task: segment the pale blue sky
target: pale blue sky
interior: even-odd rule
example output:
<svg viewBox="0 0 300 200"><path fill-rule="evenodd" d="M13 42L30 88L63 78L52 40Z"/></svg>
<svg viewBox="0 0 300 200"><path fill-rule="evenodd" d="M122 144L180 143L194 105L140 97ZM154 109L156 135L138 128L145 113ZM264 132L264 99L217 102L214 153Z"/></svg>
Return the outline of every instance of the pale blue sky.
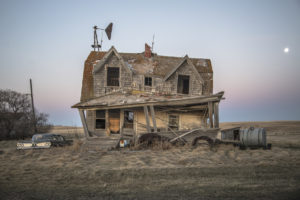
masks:
<svg viewBox="0 0 300 200"><path fill-rule="evenodd" d="M145 42L151 43L153 34L155 33L155 42L154 51L160 55L183 56L187 54L191 57L211 58L214 71L214 93L224 89L226 100L221 103L220 111L221 121L294 120L300 120L300 81L299 77L300 71L300 1L285 0L229 1L117 1L82 1L31 1L0 0L0 89L11 89L25 93L29 93L29 78L33 78L35 100L38 110L50 114L50 121L55 124L70 125L81 125L77 111L69 107L78 102L80 98L83 64L90 51L93 38L93 25L105 27L111 22L115 23L111 41L104 40L103 50L107 50L113 44L119 52L143 52ZM286 54L282 50L289 46L290 52Z"/></svg>

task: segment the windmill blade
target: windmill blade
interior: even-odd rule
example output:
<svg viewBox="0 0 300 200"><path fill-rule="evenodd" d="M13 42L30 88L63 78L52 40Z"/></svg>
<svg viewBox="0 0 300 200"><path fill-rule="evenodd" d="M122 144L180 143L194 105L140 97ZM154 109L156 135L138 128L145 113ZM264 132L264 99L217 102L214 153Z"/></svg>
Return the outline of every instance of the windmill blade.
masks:
<svg viewBox="0 0 300 200"><path fill-rule="evenodd" d="M110 41L111 37L113 23L111 23L106 27L105 31L108 38Z"/></svg>

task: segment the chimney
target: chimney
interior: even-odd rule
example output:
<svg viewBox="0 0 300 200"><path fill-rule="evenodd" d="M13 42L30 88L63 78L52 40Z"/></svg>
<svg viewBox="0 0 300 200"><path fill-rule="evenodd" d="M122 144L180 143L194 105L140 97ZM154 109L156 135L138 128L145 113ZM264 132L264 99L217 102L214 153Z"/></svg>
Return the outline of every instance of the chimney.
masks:
<svg viewBox="0 0 300 200"><path fill-rule="evenodd" d="M152 55L151 51L151 47L146 43L145 44L145 49L144 56L147 58L151 58L151 53Z"/></svg>

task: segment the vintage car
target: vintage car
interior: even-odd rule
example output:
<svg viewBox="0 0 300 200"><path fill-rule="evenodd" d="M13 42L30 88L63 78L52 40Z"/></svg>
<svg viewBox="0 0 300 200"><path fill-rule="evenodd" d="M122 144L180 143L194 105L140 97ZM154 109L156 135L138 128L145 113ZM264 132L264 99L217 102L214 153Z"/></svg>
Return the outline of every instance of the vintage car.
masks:
<svg viewBox="0 0 300 200"><path fill-rule="evenodd" d="M66 140L63 136L56 134L52 134L49 133L45 134L36 134L32 136L32 140L30 141L22 141L17 143L17 149L38 149L49 148L51 147L71 145L73 141L71 140Z"/></svg>

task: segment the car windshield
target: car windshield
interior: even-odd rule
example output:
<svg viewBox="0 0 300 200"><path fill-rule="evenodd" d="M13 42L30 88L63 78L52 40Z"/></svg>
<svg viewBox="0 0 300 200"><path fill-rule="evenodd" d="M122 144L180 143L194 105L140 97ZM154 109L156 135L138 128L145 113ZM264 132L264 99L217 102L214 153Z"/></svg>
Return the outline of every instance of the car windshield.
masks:
<svg viewBox="0 0 300 200"><path fill-rule="evenodd" d="M37 134L32 137L32 141L48 140L52 140L54 136L52 135L44 134L46 135L41 134Z"/></svg>

